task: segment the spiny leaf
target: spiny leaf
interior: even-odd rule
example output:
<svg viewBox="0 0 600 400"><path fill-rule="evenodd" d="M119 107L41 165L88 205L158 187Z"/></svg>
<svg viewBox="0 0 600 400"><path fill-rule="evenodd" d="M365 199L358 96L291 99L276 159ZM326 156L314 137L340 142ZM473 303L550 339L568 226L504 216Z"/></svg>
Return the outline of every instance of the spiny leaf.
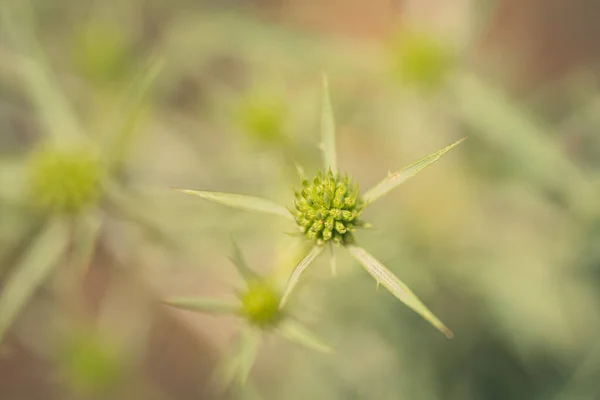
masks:
<svg viewBox="0 0 600 400"><path fill-rule="evenodd" d="M163 301L164 303L170 306L181 309L199 312L203 312L213 314L231 314L236 313L239 309L239 305L235 303L216 299L199 298L193 297L195 298L175 298Z"/></svg>
<svg viewBox="0 0 600 400"><path fill-rule="evenodd" d="M325 353L331 353L335 350L326 344L312 332L307 329L297 322L293 320L287 319L279 325L277 332L283 337L291 341L310 349Z"/></svg>
<svg viewBox="0 0 600 400"><path fill-rule="evenodd" d="M366 192L363 196L365 206L370 204L390 191L408 179L414 176L422 170L440 159L445 154L453 148L465 140L467 138L463 138L434 153L429 155L410 165L397 172L391 174L375 186Z"/></svg>
<svg viewBox="0 0 600 400"><path fill-rule="evenodd" d="M322 149L323 149L325 172L329 169L335 174L337 174L337 162L336 149L335 128L335 124L333 112L330 99L327 76L324 73L323 78L322 112L321 120Z"/></svg>
<svg viewBox="0 0 600 400"><path fill-rule="evenodd" d="M303 259L299 263L295 268L292 273L289 279L287 284L283 295L280 302L280 308L284 307L291 293L298 282L301 275L310 265L321 252L322 252L323 248L322 246L315 245Z"/></svg>
<svg viewBox="0 0 600 400"><path fill-rule="evenodd" d="M173 188L175 190L184 193L197 196L209 201L210 201L236 208L278 215L293 220L293 217L288 209L270 200L262 198L237 194L203 191Z"/></svg>
<svg viewBox="0 0 600 400"><path fill-rule="evenodd" d="M428 321L434 326L446 335L447 338L452 338L453 334L417 297L413 292L390 271L363 248L353 245L347 245L346 247L352 256L359 261L370 275L379 283L389 290L393 295Z"/></svg>
<svg viewBox="0 0 600 400"><path fill-rule="evenodd" d="M247 281L256 277L256 274L249 268L237 243L232 236L231 240L233 251L233 253L230 259L235 266L242 277Z"/></svg>
<svg viewBox="0 0 600 400"><path fill-rule="evenodd" d="M36 290L45 280L65 250L68 242L68 231L63 221L53 219L40 234L20 263L16 265L8 277L0 295L0 340L15 318Z"/></svg>

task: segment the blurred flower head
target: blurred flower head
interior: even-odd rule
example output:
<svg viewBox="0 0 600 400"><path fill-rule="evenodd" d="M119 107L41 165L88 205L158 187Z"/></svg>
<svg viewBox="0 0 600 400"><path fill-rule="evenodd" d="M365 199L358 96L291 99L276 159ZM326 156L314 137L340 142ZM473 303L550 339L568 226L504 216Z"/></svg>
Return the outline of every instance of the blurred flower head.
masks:
<svg viewBox="0 0 600 400"><path fill-rule="evenodd" d="M285 136L284 131L287 114L287 110L284 103L277 100L274 96L260 93L250 93L238 102L235 107L233 118L238 127L249 137L251 141L263 146L277 145L281 143Z"/></svg>
<svg viewBox="0 0 600 400"><path fill-rule="evenodd" d="M243 317L249 324L264 328L273 327L282 319L282 313L279 308L280 296L268 281L255 279L249 282L244 292L242 292L239 299L241 304L240 312Z"/></svg>
<svg viewBox="0 0 600 400"><path fill-rule="evenodd" d="M434 90L440 88L453 67L453 59L451 50L444 44L442 40L429 33L417 31L403 30L392 39L390 46L390 66L393 77L401 83L417 87L423 90Z"/></svg>
<svg viewBox="0 0 600 400"><path fill-rule="evenodd" d="M85 78L97 83L113 82L123 78L131 59L131 46L125 30L114 22L102 21L93 21L84 25L82 29L74 35L71 47L71 57L76 71Z"/></svg>
<svg viewBox="0 0 600 400"><path fill-rule="evenodd" d="M31 154L28 161L29 179L28 183L29 195L33 204L48 213L59 214L76 214L96 203L101 194L101 187L102 169L99 161L95 153L91 148L85 147L59 148L48 146L42 146Z"/></svg>

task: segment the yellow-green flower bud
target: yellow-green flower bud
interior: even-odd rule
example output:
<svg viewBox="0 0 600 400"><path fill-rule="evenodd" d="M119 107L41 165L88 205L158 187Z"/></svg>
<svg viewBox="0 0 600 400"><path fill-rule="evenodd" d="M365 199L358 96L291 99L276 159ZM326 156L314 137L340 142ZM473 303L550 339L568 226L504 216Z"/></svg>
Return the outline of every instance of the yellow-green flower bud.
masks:
<svg viewBox="0 0 600 400"><path fill-rule="evenodd" d="M283 316L279 308L280 298L279 294L266 282L257 280L249 282L246 291L242 293L240 297L241 305L241 314L250 324L264 328L270 327L276 325Z"/></svg>
<svg viewBox="0 0 600 400"><path fill-rule="evenodd" d="M28 161L29 182L28 187L31 202L45 212L57 214L74 214L94 204L98 199L101 193L101 176L102 170L96 155L88 148L60 149L44 147L32 153Z"/></svg>

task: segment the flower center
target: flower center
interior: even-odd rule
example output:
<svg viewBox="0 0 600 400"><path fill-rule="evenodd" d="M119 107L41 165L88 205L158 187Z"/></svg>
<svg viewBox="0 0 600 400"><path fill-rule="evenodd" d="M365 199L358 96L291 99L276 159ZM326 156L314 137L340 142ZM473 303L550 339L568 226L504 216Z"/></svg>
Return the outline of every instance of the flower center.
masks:
<svg viewBox="0 0 600 400"><path fill-rule="evenodd" d="M33 202L45 211L55 213L76 213L95 202L100 194L101 169L97 159L91 151L50 149L44 148L33 153L29 160L29 193Z"/></svg>
<svg viewBox="0 0 600 400"><path fill-rule="evenodd" d="M279 307L280 297L271 286L263 282L258 281L256 282L250 282L247 289L240 297L242 307L241 308L242 315L249 323L263 328L275 325L281 319L282 315Z"/></svg>
<svg viewBox="0 0 600 400"><path fill-rule="evenodd" d="M302 191L295 191L295 208L294 217L301 231L308 239L315 240L322 245L331 240L337 244L346 244L351 238L351 234L355 231L355 227L363 225L362 221L358 220L363 208L362 202L359 197L358 187L346 176L342 178L330 171L324 175L320 171L311 183L307 180L302 181Z"/></svg>

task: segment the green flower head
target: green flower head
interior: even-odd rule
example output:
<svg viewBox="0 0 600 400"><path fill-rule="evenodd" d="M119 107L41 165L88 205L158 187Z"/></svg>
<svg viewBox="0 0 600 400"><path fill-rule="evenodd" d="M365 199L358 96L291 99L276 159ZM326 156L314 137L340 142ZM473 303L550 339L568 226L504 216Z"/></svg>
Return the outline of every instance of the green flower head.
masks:
<svg viewBox="0 0 600 400"><path fill-rule="evenodd" d="M239 298L241 305L239 312L246 321L251 325L257 326L261 328L267 328L275 326L282 318L282 312L279 307L281 297L267 281L255 279L247 283L247 288L241 293Z"/></svg>
<svg viewBox="0 0 600 400"><path fill-rule="evenodd" d="M75 214L94 204L101 194L101 180L102 170L99 161L94 152L87 148L60 149L49 147L45 147L33 152L28 160L29 180L29 194L32 202L46 212L58 214Z"/></svg>
<svg viewBox="0 0 600 400"><path fill-rule="evenodd" d="M341 177L330 170L325 175L319 171L317 175L311 182L303 178L302 189L295 192L294 211L294 217L301 231L307 239L316 240L321 246L329 241L339 244L343 244L349 242L356 226L364 225L358 218L363 210L363 203L359 196L358 185L354 184L347 176Z"/></svg>

